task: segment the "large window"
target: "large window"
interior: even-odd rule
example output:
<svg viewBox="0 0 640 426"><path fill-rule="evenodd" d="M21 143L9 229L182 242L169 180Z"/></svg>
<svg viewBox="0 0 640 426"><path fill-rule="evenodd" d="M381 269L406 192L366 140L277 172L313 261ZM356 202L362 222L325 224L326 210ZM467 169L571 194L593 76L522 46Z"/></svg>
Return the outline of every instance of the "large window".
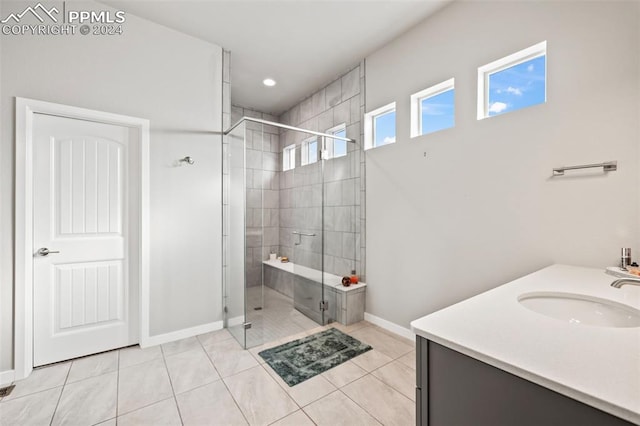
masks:
<svg viewBox="0 0 640 426"><path fill-rule="evenodd" d="M295 168L295 143L284 148L283 153L283 171L291 170Z"/></svg>
<svg viewBox="0 0 640 426"><path fill-rule="evenodd" d="M365 114L365 149L369 149L395 143L396 139L396 103L392 103Z"/></svg>
<svg viewBox="0 0 640 426"><path fill-rule="evenodd" d="M343 140L337 139L327 138L326 143L326 158L328 159L340 157L347 155L347 142ZM346 138L346 124L344 123L337 126L327 130L326 133L339 137Z"/></svg>
<svg viewBox="0 0 640 426"><path fill-rule="evenodd" d="M301 164L302 166L314 163L318 161L318 138L314 136L303 141L301 147Z"/></svg>
<svg viewBox="0 0 640 426"><path fill-rule="evenodd" d="M546 41L545 41L478 68L478 120L502 114L546 102Z"/></svg>
<svg viewBox="0 0 640 426"><path fill-rule="evenodd" d="M455 123L454 88L454 78L446 81L416 93L411 96L411 137L415 137L453 127Z"/></svg>

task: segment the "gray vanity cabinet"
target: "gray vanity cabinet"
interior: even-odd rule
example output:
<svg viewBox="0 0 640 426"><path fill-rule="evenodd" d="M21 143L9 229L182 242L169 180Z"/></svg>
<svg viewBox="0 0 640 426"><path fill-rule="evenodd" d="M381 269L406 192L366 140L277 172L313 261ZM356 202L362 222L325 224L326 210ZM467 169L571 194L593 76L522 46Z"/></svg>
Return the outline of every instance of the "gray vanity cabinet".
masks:
<svg viewBox="0 0 640 426"><path fill-rule="evenodd" d="M416 416L417 425L442 426L486 425L525 426L557 425L568 426L574 425L587 426L631 425L631 423L531 382L418 336L416 342L417 348L416 361L417 365Z"/></svg>

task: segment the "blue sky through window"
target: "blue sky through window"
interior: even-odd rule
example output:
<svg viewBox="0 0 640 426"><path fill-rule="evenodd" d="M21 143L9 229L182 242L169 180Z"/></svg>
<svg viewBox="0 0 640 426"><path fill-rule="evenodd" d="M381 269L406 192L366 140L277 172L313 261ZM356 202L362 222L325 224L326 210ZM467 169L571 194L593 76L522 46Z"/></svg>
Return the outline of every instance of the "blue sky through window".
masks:
<svg viewBox="0 0 640 426"><path fill-rule="evenodd" d="M317 140L308 143L308 164L311 164L317 162L318 158L318 153Z"/></svg>
<svg viewBox="0 0 640 426"><path fill-rule="evenodd" d="M396 112L394 110L374 117L374 136L373 146L376 147L395 142L396 136L396 129L395 122Z"/></svg>
<svg viewBox="0 0 640 426"><path fill-rule="evenodd" d="M334 146L333 153L333 157L338 157L347 155L347 142L342 140L334 139L333 142ZM343 129L339 131L332 134L336 136L341 137L346 137L346 131L347 130Z"/></svg>
<svg viewBox="0 0 640 426"><path fill-rule="evenodd" d="M488 117L546 102L546 74L545 70L546 62L546 56L540 56L489 75Z"/></svg>
<svg viewBox="0 0 640 426"><path fill-rule="evenodd" d="M423 99L420 103L421 111L421 133L422 135L453 127L455 123L454 112L454 89L450 89L440 94Z"/></svg>

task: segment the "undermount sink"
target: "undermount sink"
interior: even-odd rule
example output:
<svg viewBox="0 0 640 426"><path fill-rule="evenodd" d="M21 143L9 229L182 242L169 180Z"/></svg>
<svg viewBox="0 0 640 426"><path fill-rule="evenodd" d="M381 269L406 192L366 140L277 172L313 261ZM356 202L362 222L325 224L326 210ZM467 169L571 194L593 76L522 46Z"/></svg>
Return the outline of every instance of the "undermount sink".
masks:
<svg viewBox="0 0 640 426"><path fill-rule="evenodd" d="M631 307L626 305L600 298L577 294L554 292L534 292L522 294L518 298L519 304L537 313L570 323L607 327L625 328L640 327L640 310Z"/></svg>

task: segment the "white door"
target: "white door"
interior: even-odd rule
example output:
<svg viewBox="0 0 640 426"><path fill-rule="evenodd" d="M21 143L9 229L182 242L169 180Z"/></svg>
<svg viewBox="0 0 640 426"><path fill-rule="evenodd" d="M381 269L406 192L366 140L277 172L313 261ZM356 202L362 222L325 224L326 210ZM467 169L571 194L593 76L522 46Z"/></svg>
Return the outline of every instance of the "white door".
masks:
<svg viewBox="0 0 640 426"><path fill-rule="evenodd" d="M33 326L33 365L38 366L138 343L139 229L139 178L137 169L139 146L138 133L127 127L43 114L34 114L33 129Z"/></svg>

